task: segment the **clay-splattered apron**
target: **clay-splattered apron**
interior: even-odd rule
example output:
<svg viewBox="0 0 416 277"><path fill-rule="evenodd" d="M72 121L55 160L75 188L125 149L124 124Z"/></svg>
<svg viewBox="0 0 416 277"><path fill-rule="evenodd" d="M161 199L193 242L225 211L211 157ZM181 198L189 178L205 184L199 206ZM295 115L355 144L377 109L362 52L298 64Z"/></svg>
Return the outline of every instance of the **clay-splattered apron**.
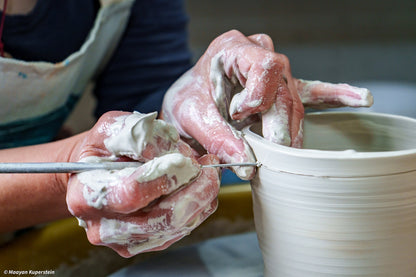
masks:
<svg viewBox="0 0 416 277"><path fill-rule="evenodd" d="M89 82L106 63L113 52L124 30L130 13L130 9L134 0L101 0L101 7L97 15L93 28L80 50L72 54L60 63L32 62L0 57L0 149L10 147L40 143L52 140Z"/></svg>

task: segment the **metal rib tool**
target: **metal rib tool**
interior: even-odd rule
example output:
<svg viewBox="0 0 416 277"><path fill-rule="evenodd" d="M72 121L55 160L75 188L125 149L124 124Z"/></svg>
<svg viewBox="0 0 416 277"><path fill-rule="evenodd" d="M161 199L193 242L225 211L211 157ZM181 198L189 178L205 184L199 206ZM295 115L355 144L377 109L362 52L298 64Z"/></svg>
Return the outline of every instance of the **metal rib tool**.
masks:
<svg viewBox="0 0 416 277"><path fill-rule="evenodd" d="M0 163L0 173L77 173L85 171L94 170L120 170L124 168L133 167L138 167L144 164L143 163L137 162L113 162L93 163L75 162L71 163L65 162L60 162L56 163ZM242 166L258 166L258 163L231 163L229 164L218 164L202 165L201 168L212 167L219 167Z"/></svg>

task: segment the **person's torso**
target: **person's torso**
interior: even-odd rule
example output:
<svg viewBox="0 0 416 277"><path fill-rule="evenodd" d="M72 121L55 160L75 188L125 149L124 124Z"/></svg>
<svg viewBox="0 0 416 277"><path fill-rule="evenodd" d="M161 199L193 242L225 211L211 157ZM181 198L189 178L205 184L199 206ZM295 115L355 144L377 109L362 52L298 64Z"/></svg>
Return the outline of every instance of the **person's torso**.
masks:
<svg viewBox="0 0 416 277"><path fill-rule="evenodd" d="M93 0L67 0L63 1L47 0L39 0L33 10L28 15L6 16L3 38L5 45L5 51L11 54L12 58L0 58L0 149L49 141L54 137L88 83L108 60L116 46L126 26L133 0L101 0L99 4Z"/></svg>

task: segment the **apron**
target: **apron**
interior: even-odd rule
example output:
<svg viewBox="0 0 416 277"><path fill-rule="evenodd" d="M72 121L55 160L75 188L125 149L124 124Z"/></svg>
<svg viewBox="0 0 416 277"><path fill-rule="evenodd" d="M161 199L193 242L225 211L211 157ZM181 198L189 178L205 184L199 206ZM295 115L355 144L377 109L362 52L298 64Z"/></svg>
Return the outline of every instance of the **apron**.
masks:
<svg viewBox="0 0 416 277"><path fill-rule="evenodd" d="M98 12L92 29L86 40L80 49L59 63L39 62L32 62L0 57L0 149L49 142L54 138L88 84L100 71L109 60L119 41L127 23L134 0L100 0L101 7Z"/></svg>

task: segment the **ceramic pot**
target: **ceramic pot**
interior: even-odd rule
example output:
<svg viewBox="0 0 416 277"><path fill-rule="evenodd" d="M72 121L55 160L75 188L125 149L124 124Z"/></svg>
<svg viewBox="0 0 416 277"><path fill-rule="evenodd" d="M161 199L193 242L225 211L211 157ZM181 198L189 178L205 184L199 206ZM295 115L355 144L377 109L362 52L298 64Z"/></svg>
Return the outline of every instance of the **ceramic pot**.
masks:
<svg viewBox="0 0 416 277"><path fill-rule="evenodd" d="M253 204L256 229L263 257L265 276L321 276L416 276L416 120L399 116L371 113L316 113L306 115L304 125L304 149L298 149L272 144L261 137L261 126L255 124L243 131L258 160L262 164L252 182Z"/></svg>

